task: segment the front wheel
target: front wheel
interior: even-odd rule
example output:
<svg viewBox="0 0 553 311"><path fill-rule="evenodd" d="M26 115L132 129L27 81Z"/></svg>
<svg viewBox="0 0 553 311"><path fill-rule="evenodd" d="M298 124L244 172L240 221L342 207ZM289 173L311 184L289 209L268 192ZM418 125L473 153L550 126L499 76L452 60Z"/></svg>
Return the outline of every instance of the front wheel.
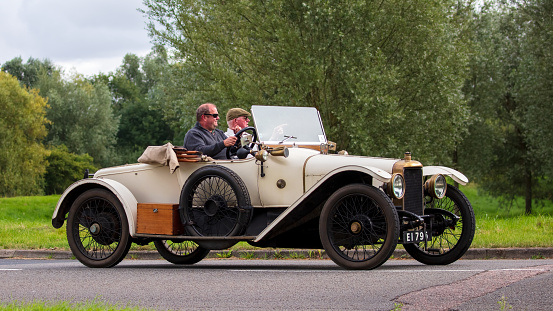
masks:
<svg viewBox="0 0 553 311"><path fill-rule="evenodd" d="M461 258L469 248L472 242L475 231L475 220L474 213L469 201L461 191L448 184L445 197L441 199L435 199L425 205L425 210L434 214L434 219L432 223L432 240L428 241L426 247L424 242L416 244L404 244L404 248L413 258L422 263L430 265L447 265ZM456 221L447 215L453 214L460 218ZM442 209L446 213L440 213Z"/></svg>
<svg viewBox="0 0 553 311"><path fill-rule="evenodd" d="M174 240L155 240L154 244L157 250L162 257L168 261L174 264L194 264L200 261L208 255L209 250L201 247L196 243L192 241Z"/></svg>
<svg viewBox="0 0 553 311"><path fill-rule="evenodd" d="M381 191L371 186L360 184L352 184L341 188L331 195L324 205L321 214L319 225L319 230L322 244L329 257L337 264L347 269L373 269L383 264L391 256L397 245L399 233L399 222L397 213L390 199Z"/></svg>
<svg viewBox="0 0 553 311"><path fill-rule="evenodd" d="M70 209L67 224L67 233L68 243L74 256L82 263L88 267L97 268L106 268L114 266L124 259L127 254L132 243L129 234L129 228L126 214L120 202L115 195L104 189L91 189L83 193L75 200Z"/></svg>

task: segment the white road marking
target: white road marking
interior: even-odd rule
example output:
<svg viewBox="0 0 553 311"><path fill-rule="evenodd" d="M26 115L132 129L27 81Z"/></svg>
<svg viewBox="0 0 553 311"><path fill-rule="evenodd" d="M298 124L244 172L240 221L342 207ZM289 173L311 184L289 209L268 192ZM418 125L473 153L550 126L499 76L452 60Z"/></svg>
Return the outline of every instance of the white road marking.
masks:
<svg viewBox="0 0 553 311"><path fill-rule="evenodd" d="M229 271L234 272L260 272L264 273L269 272L273 272L292 273L308 273L335 272L339 272L337 271L317 270L281 270L261 269L235 269ZM346 271L341 271L344 272L348 272Z"/></svg>
<svg viewBox="0 0 553 311"><path fill-rule="evenodd" d="M431 269L401 270L383 270L367 270L363 271L341 270L291 270L269 269L234 269L228 271L235 272L260 272L264 273L269 272L296 273L348 273L358 273L362 272L369 273L381 273L385 272L396 273L405 273L412 272L416 273L441 272L473 272L477 273L481 272L498 271L548 271L548 269L532 268L507 268L505 269L493 269L489 270L481 269L437 269L439 270Z"/></svg>

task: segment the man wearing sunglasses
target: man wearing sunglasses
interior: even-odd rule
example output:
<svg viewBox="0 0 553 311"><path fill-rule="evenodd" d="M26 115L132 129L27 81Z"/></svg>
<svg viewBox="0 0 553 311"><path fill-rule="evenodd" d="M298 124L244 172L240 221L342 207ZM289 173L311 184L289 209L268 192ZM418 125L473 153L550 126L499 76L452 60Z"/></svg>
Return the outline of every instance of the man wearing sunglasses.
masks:
<svg viewBox="0 0 553 311"><path fill-rule="evenodd" d="M216 128L218 125L219 115L216 106L211 103L207 103L200 105L196 111L196 119L197 121L194 127L187 132L184 139L184 147L190 150L202 151L202 153L215 159L226 159L226 152L225 148L234 145L237 140L235 136L227 137L223 131Z"/></svg>

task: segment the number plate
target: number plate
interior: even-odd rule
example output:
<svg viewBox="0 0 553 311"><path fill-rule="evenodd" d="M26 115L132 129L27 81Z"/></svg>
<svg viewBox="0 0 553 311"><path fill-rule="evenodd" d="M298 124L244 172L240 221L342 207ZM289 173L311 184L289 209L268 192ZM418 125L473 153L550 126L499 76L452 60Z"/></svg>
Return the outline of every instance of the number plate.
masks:
<svg viewBox="0 0 553 311"><path fill-rule="evenodd" d="M426 235L426 241L430 241L431 239L431 234L422 230L418 231L404 231L403 234L403 242L404 244L411 243L415 243L424 242L425 240L425 233Z"/></svg>

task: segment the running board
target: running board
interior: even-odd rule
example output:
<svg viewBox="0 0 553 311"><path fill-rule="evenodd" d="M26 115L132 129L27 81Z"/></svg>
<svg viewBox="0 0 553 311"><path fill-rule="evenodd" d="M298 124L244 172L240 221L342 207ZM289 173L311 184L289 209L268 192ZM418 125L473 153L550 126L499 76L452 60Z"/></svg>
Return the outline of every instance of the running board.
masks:
<svg viewBox="0 0 553 311"><path fill-rule="evenodd" d="M134 235L134 238L152 238L169 240L173 240L180 239L178 240L199 241L251 241L255 240L256 236L226 236L222 237L216 236L200 236L178 235L171 235L149 234L138 233Z"/></svg>

